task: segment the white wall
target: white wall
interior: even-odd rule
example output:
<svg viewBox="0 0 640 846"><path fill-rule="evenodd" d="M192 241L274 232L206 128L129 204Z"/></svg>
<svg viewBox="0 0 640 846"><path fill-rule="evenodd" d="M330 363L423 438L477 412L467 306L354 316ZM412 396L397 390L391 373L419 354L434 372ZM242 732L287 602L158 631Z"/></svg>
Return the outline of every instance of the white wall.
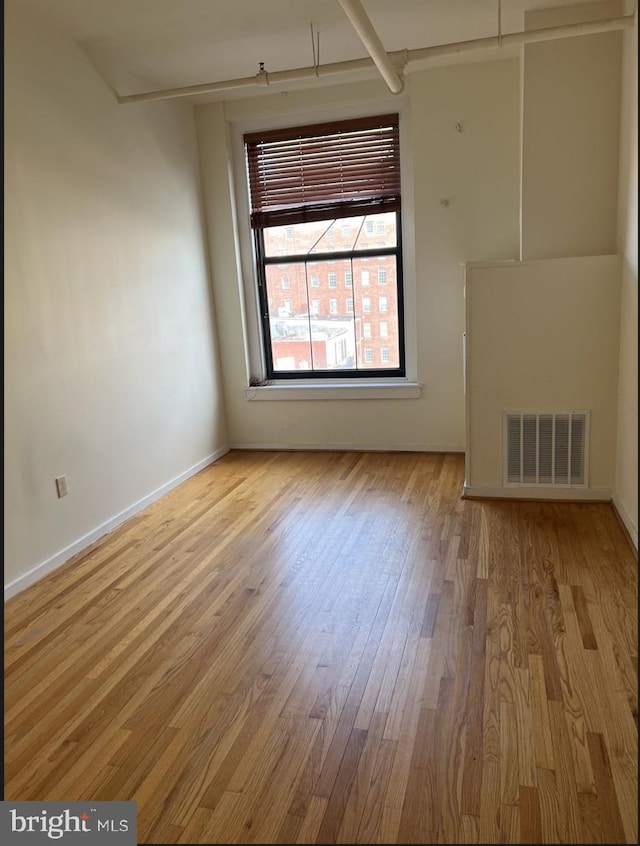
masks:
<svg viewBox="0 0 640 846"><path fill-rule="evenodd" d="M618 397L618 419L615 491L614 501L637 547L638 541L638 237L638 180L637 159L638 155L637 112L637 51L638 39L636 10L635 29L624 35L624 50L619 195L618 234L618 250L622 258L621 316Z"/></svg>
<svg viewBox="0 0 640 846"><path fill-rule="evenodd" d="M73 41L6 4L5 11L5 583L21 586L36 577L24 575L41 565L38 575L67 558L134 504L227 446L203 234L193 108L182 104L120 106ZM54 476L67 475L69 495L57 499Z"/></svg>
<svg viewBox="0 0 640 846"><path fill-rule="evenodd" d="M616 222L620 103L621 32L610 32L525 45L523 49L523 159L522 182L522 259L529 259L614 253L616 249ZM597 19L607 14L621 14L620 3L589 3L557 9L544 9L525 14L525 27L529 29Z"/></svg>
<svg viewBox="0 0 640 846"><path fill-rule="evenodd" d="M237 446L308 446L435 449L464 448L465 430L462 360L462 334L464 330L463 272L460 263L465 260L517 258L519 251L519 63L513 59L433 69L410 74L404 99L390 98L384 110L406 107L409 130L405 139L408 156L403 158L404 227L415 237L415 253L406 266L407 284L415 283L415 304L410 315L416 325L417 379L425 385L420 399L251 402L246 398L247 370L242 314L241 275L230 214L232 206L229 178L229 151L225 146L225 132L237 122L270 119L276 123L298 114L301 123L327 119L330 104L347 105L353 116L387 93L383 83L360 83L196 107L215 297L219 321L230 441ZM455 131L457 121L465 124L462 134ZM449 207L441 207L440 199L449 199Z"/></svg>
<svg viewBox="0 0 640 846"><path fill-rule="evenodd" d="M505 410L545 411L591 410L591 429L589 461L589 488L609 499L614 485L620 272L618 255L530 261L499 265L469 265L466 274L469 439L467 457L467 486L503 496L502 415ZM570 496L580 495L575 488Z"/></svg>

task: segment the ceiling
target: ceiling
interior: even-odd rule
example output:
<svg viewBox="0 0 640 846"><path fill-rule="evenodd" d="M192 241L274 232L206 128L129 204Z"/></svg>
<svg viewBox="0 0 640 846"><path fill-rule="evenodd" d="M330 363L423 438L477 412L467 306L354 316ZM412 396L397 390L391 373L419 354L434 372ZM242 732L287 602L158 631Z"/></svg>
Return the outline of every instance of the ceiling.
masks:
<svg viewBox="0 0 640 846"><path fill-rule="evenodd" d="M254 76L263 61L267 72L313 66L312 28L319 36L320 64L369 56L337 0L8 0L13 4L39 15L47 24L61 29L79 42L105 80L119 95ZM363 6L387 51L413 49L498 34L498 0L362 0ZM523 30L523 11L574 3L581 0L501 0L501 29L503 33ZM199 96L195 102L233 96L229 93ZM372 78L377 75L376 69L365 72Z"/></svg>

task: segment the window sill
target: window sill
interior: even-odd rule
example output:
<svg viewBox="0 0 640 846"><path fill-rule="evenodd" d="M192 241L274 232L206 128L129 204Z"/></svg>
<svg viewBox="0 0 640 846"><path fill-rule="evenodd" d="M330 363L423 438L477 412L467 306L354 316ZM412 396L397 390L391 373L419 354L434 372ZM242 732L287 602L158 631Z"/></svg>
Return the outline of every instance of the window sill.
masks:
<svg viewBox="0 0 640 846"><path fill-rule="evenodd" d="M407 399L420 398L422 390L422 384L414 382L391 383L387 382L347 383L325 382L321 384L305 382L281 383L263 386L249 387L244 388L245 397L249 400L269 401L274 400L334 400Z"/></svg>

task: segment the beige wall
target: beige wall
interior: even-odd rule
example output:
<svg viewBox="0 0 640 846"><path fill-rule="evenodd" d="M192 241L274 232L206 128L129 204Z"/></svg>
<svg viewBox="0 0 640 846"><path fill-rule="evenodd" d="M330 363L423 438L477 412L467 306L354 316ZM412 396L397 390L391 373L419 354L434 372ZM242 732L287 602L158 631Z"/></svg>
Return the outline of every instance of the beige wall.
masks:
<svg viewBox="0 0 640 846"><path fill-rule="evenodd" d="M610 494L614 486L620 270L618 255L469 266L466 276L469 438L467 457L467 484L473 488L501 489L503 483L502 416L503 410L591 410L591 423L589 488Z"/></svg>
<svg viewBox="0 0 640 846"><path fill-rule="evenodd" d="M527 259L615 253L620 103L621 32L611 32L526 45L523 49L522 259ZM608 13L621 14L620 3L592 3L558 9L545 9L525 15L525 28L535 28L596 19Z"/></svg>
<svg viewBox="0 0 640 846"><path fill-rule="evenodd" d="M624 49L618 231L618 250L622 257L622 279L618 411L618 434L614 501L637 546L638 540L638 237L638 179L637 162L638 152L637 115L637 49L638 39L636 10L636 22L634 31L625 33Z"/></svg>
<svg viewBox="0 0 640 846"><path fill-rule="evenodd" d="M205 195L214 290L219 323L230 439L233 444L246 447L266 445L436 449L465 447L462 336L464 329L463 273L460 263L465 260L517 258L519 249L519 63L512 59L426 70L409 75L404 100L387 99L385 110L392 110L402 103L407 157L403 158L404 225L407 235L407 285L415 284L415 299L409 316L416 326L417 378L424 385L421 399L314 401L248 401L245 395L247 379L239 263L232 226L228 151L225 147L225 130L236 122L254 119L289 120L297 114L301 123L325 118L329 104L347 105L352 116L387 94L383 84L365 83L230 102L196 108ZM465 124L462 134L455 131L457 121ZM450 201L447 208L440 205L441 198Z"/></svg>
<svg viewBox="0 0 640 846"><path fill-rule="evenodd" d="M41 564L45 568L61 561L109 521L227 445L202 228L195 133L191 106L171 104L120 106L74 43L7 6L5 21L5 581L10 584ZM57 500L54 476L67 474L69 495Z"/></svg>

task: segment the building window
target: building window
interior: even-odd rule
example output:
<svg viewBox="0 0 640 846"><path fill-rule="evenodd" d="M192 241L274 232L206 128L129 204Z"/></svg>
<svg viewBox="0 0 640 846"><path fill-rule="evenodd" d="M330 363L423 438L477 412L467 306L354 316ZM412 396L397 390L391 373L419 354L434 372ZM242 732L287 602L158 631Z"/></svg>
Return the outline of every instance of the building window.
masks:
<svg viewBox="0 0 640 846"><path fill-rule="evenodd" d="M378 301L379 311L382 313L387 312L388 308L388 297L385 295L379 295Z"/></svg>
<svg viewBox="0 0 640 846"><path fill-rule="evenodd" d="M384 362L389 362L390 360L390 348L387 346L385 346L381 348L381 361Z"/></svg>
<svg viewBox="0 0 640 846"><path fill-rule="evenodd" d="M283 289L287 289L290 288L290 284L289 277L284 275L281 279L281 284Z"/></svg>
<svg viewBox="0 0 640 846"><path fill-rule="evenodd" d="M402 277L400 170L398 115L385 115L246 134L244 138L249 184L251 226L253 230L266 379L293 378L304 368L305 378L334 376L405 377L404 328ZM393 304L387 319L393 326L389 355L383 366L373 364L373 347L364 353L357 341L359 316L371 312L371 296L362 296L361 287L370 285L370 270L365 267L378 258L384 261L397 285L396 295L385 299L385 312ZM354 288L354 296L345 300L345 312L340 316L338 298L310 299L310 288L322 288L326 277L328 289L337 287L338 273L344 273L345 286ZM278 296L278 284L294 273L295 303ZM352 235L352 243L326 244L335 231ZM374 231L386 234L374 244L360 234ZM348 161L351 167L336 167L336 162Z"/></svg>
<svg viewBox="0 0 640 846"><path fill-rule="evenodd" d="M378 284L386 284L387 282L387 272L386 268L383 267L378 269Z"/></svg>
<svg viewBox="0 0 640 846"><path fill-rule="evenodd" d="M372 327L371 323L367 322L363 322L363 338L368 339L372 337Z"/></svg>
<svg viewBox="0 0 640 846"><path fill-rule="evenodd" d="M379 330L381 339L382 338L387 338L388 336L388 322L386 321L381 321L379 325Z"/></svg>

